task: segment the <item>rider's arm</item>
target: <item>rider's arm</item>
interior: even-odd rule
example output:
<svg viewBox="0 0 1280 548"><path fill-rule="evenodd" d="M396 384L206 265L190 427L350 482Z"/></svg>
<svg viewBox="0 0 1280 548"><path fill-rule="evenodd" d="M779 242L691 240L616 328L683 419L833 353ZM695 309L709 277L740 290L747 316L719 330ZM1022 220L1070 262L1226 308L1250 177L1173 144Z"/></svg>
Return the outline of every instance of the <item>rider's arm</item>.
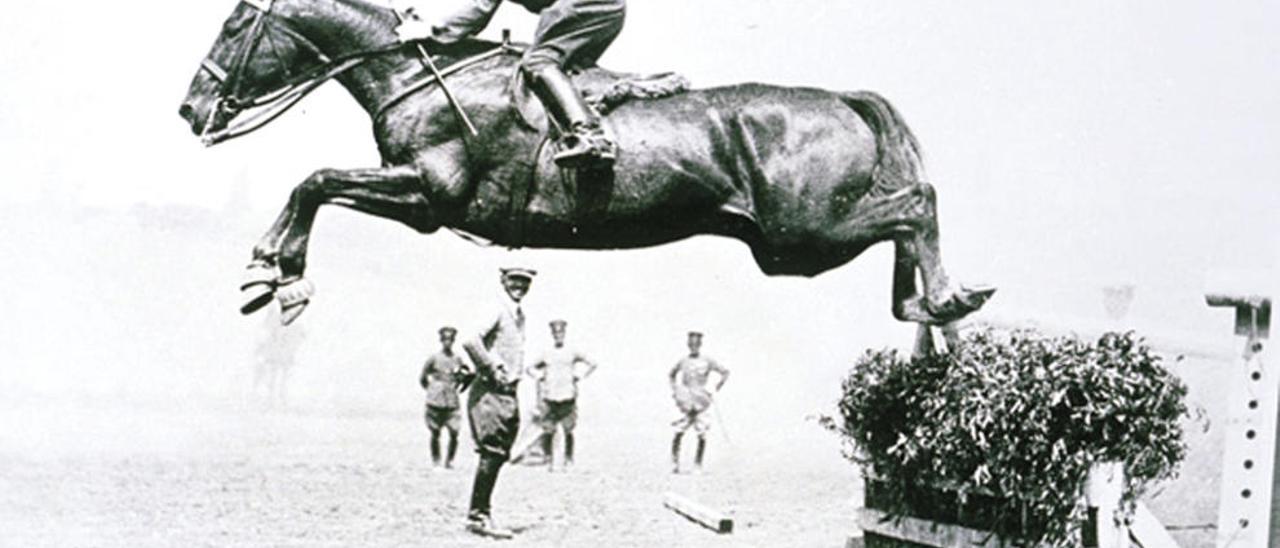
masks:
<svg viewBox="0 0 1280 548"><path fill-rule="evenodd" d="M432 28L432 38L443 43L451 43L477 34L487 26L501 4L501 0L468 0L465 7L461 8L447 16Z"/></svg>

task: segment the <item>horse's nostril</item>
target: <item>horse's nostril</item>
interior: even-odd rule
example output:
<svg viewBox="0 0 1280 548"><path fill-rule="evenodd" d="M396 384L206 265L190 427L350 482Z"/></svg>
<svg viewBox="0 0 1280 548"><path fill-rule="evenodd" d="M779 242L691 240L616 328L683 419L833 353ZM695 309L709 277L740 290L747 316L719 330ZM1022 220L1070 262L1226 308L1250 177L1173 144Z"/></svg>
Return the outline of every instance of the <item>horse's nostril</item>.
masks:
<svg viewBox="0 0 1280 548"><path fill-rule="evenodd" d="M185 119L190 120L193 114L194 108L189 104L185 103L180 106L179 111L179 116Z"/></svg>

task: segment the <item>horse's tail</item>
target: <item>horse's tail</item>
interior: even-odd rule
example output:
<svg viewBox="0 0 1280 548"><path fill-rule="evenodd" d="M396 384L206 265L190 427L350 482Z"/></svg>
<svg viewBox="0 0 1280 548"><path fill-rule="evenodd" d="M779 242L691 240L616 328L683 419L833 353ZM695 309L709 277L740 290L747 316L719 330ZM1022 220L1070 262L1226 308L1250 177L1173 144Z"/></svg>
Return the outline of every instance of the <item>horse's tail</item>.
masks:
<svg viewBox="0 0 1280 548"><path fill-rule="evenodd" d="M877 138L878 158L872 174L878 191L890 192L911 184L923 181L924 172L919 143L898 112L885 98L873 92L862 91L840 93L842 100L870 126Z"/></svg>

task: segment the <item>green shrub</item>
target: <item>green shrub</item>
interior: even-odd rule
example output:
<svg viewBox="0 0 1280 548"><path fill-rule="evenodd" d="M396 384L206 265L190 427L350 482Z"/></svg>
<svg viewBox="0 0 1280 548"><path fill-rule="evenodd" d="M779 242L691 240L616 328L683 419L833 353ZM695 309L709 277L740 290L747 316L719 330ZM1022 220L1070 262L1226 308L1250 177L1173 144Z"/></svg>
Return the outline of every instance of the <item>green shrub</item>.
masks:
<svg viewBox="0 0 1280 548"><path fill-rule="evenodd" d="M1152 482L1172 477L1185 454L1180 422L1187 414L1184 385L1161 364L1162 360L1134 333L1108 333L1092 344L1073 338L1049 338L1032 331L1005 332L981 328L966 335L960 348L948 355L907 358L892 350L869 351L857 361L844 383L839 418L825 418L823 422L846 441L846 457L864 466L864 473L888 484L886 510L892 515L906 515L920 493L949 488L963 498L970 494L994 495L1001 501L993 511L990 529L1001 536L1069 545L1069 534L1083 517L1077 506L1090 465L1104 461L1123 461L1127 479L1125 500L1134 502ZM1037 526L1030 532L1021 529L1029 522Z"/></svg>

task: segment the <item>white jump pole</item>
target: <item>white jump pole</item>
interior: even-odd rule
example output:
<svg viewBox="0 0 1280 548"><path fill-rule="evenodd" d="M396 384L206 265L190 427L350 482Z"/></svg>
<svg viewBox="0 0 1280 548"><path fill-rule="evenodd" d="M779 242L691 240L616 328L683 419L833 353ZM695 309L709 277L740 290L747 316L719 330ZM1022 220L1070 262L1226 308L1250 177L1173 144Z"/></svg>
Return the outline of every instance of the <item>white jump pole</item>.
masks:
<svg viewBox="0 0 1280 548"><path fill-rule="evenodd" d="M1280 371L1264 362L1264 341L1268 338L1271 303L1270 296L1233 289L1205 293L1206 303L1212 307L1232 307L1235 313L1235 334L1244 337L1246 341L1239 368L1232 373L1225 432L1223 471L1217 526L1216 546L1220 548L1263 548L1280 545L1280 524L1271 519L1273 511L1279 507L1273 497L1280 494L1275 488L1277 441L1277 414L1280 410Z"/></svg>

